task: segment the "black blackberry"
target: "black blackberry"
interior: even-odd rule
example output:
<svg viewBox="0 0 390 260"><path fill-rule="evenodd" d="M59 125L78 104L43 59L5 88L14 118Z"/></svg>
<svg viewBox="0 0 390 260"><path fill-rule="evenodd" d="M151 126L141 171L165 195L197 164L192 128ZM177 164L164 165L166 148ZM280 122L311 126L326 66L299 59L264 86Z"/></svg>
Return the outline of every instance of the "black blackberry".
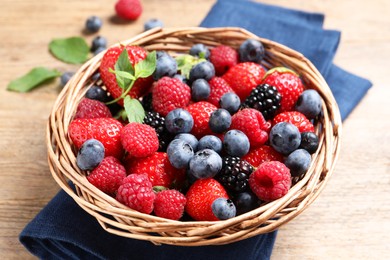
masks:
<svg viewBox="0 0 390 260"><path fill-rule="evenodd" d="M249 190L248 180L250 175L254 170L253 166L246 161L242 160L238 157L227 156L223 158L223 163L222 170L217 174L216 179L228 190L233 193L237 193Z"/></svg>
<svg viewBox="0 0 390 260"><path fill-rule="evenodd" d="M145 111L153 111L152 100L152 93L150 93L146 94L146 95L142 97L142 99L141 103L144 108Z"/></svg>
<svg viewBox="0 0 390 260"><path fill-rule="evenodd" d="M144 119L144 123L154 128L156 132L159 139L159 151L165 151L167 147L171 140L173 140L174 136L174 135L168 132L165 127L165 118L162 116L157 112L151 111L147 111L145 116Z"/></svg>
<svg viewBox="0 0 390 260"><path fill-rule="evenodd" d="M268 84L261 84L251 91L250 95L246 99L243 103L242 108L253 108L259 110L263 115L266 120L272 119L275 115L280 106L281 98L280 94L275 87Z"/></svg>

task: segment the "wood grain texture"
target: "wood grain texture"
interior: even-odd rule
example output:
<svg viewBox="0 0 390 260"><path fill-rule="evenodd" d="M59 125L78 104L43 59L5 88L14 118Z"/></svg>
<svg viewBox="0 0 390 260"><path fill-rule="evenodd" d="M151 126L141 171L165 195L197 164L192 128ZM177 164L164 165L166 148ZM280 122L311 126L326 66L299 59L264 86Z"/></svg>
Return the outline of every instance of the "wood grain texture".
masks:
<svg viewBox="0 0 390 260"><path fill-rule="evenodd" d="M387 244L390 240L390 196L388 191L390 183L390 123L389 116L390 80L388 74L390 61L390 2L385 0L366 1L362 0L346 1L266 0L265 2L307 11L320 12L326 15L325 28L341 30L342 36L335 63L352 72L370 79L375 84L365 98L344 123L341 155L334 174L321 195L304 213L280 229L273 254L271 259L388 259ZM76 70L78 66L61 63L51 56L47 49L50 39L81 35L86 18L93 14L103 18L104 25L100 33L108 38L110 45L140 33L143 29L143 24L147 19L157 17L163 20L166 27L194 26L200 23L214 2L210 0L192 1L168 0L144 0L144 13L137 22L120 24L113 18L113 1L78 1L74 0L60 1L20 1L2 0L0 11L0 84L0 256L4 259L35 259L18 243L18 235L23 228L57 192L59 188L50 175L47 163L47 155L44 142L46 121L60 88L57 79L25 95L4 90L9 81L27 72L35 66L45 66L63 71ZM93 35L86 35L87 42L91 42Z"/></svg>

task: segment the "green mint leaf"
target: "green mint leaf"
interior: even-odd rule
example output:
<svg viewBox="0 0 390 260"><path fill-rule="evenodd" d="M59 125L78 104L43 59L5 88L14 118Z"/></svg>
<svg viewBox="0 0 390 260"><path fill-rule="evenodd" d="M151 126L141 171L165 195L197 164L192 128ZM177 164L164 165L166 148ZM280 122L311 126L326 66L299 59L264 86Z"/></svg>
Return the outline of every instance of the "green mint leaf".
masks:
<svg viewBox="0 0 390 260"><path fill-rule="evenodd" d="M178 70L180 70L181 74L185 76L188 80L189 78L190 70L191 70L193 66L201 62L206 60L206 59L194 56L188 54L182 55L181 55L175 58L178 66Z"/></svg>
<svg viewBox="0 0 390 260"><path fill-rule="evenodd" d="M88 56L90 52L90 48L84 39L80 37L72 37L68 38L55 39L50 42L49 47L50 52L58 59L64 62L74 64L79 64L83 63L88 60Z"/></svg>
<svg viewBox="0 0 390 260"><path fill-rule="evenodd" d="M156 62L157 64L156 57L156 53L157 52L153 51L149 53L148 53L147 57L143 60L139 62L135 65L135 72L136 78L145 78L150 76L151 75L152 75L156 68Z"/></svg>
<svg viewBox="0 0 390 260"><path fill-rule="evenodd" d="M110 72L115 73L117 82L120 88L124 90L128 89L133 81L135 80L134 73L134 68L131 63L129 59L128 52L126 48L125 47L122 51L115 64L114 67L115 70L109 69Z"/></svg>
<svg viewBox="0 0 390 260"><path fill-rule="evenodd" d="M56 70L52 70L42 67L38 67L31 70L26 74L10 82L7 87L7 90L15 91L20 92L27 92L38 86L42 84L48 80L61 76L60 72Z"/></svg>
<svg viewBox="0 0 390 260"><path fill-rule="evenodd" d="M124 106L127 116L128 119L130 123L133 122L143 123L144 118L145 116L145 112L143 107L139 100L135 99L133 99L129 96L126 96L124 99Z"/></svg>

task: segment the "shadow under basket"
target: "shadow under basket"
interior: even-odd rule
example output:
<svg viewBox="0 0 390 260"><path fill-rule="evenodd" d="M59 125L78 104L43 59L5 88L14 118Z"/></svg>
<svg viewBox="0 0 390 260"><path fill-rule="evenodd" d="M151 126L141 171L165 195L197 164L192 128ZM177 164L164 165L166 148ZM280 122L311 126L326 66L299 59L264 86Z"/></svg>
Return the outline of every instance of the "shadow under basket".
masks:
<svg viewBox="0 0 390 260"><path fill-rule="evenodd" d="M318 196L328 181L333 171L340 148L341 120L338 107L328 85L312 63L301 54L282 45L266 39L260 38L241 28L208 28L187 28L155 29L143 33L121 43L125 45L139 45L149 51L156 50L166 50L173 56L187 53L192 45L196 43L202 43L211 48L223 44L237 49L243 41L249 38L253 38L262 42L266 51L266 57L262 65L267 69L278 66L285 66L297 72L301 77L306 87L317 90L323 99L323 107L322 116L316 124L315 129L320 141L319 148L312 156L312 163L307 173L300 179L294 180L293 185L285 196L275 201L262 205L254 210L227 220L219 221L176 221L145 214L132 210L99 190L89 183L85 175L76 165L76 150L71 141L68 134L68 127L75 113L78 104L88 90L95 82L91 79L92 75L98 71L104 52L100 53L81 67L64 88L55 103L47 125L47 140L49 167L53 177L63 190L69 194L81 208L93 216L106 231L124 237L150 241L156 244L168 244L186 246L217 245L230 243L276 230L282 225L288 222L305 210ZM76 186L74 190L69 184L69 180Z"/></svg>

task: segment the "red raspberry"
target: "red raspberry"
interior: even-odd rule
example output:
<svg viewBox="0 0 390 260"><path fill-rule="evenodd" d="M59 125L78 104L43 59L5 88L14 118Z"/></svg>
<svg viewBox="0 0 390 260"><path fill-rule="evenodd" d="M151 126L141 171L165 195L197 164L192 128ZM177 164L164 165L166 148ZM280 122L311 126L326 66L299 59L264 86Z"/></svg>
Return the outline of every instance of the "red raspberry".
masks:
<svg viewBox="0 0 390 260"><path fill-rule="evenodd" d="M177 169L172 166L169 161L166 153L162 152L156 152L150 156L142 158L127 158L125 166L128 174L137 173L143 173L147 174L153 186L163 186L167 188L177 187L181 187L184 182L185 178L185 171Z"/></svg>
<svg viewBox="0 0 390 260"><path fill-rule="evenodd" d="M215 71L218 76L222 75L230 68L237 64L239 60L238 52L234 49L229 46L221 45L211 49L210 54L210 62L214 65Z"/></svg>
<svg viewBox="0 0 390 260"><path fill-rule="evenodd" d="M245 62L243 63L239 63L228 70L223 76L226 81L239 97L243 102L247 96L248 97L251 92L256 86L260 84L265 73L264 69L261 65L251 62Z"/></svg>
<svg viewBox="0 0 390 260"><path fill-rule="evenodd" d="M186 109L192 116L194 121L194 125L191 131L191 133L197 137L198 138L200 138L205 135L212 134L212 132L210 128L209 127L209 120L212 113L214 111L218 108L217 107L210 103L205 101L201 101L192 104L187 107Z"/></svg>
<svg viewBox="0 0 390 260"><path fill-rule="evenodd" d="M220 220L212 213L212 204L216 198L224 198L228 199L228 194L224 188L219 182L211 178L206 179L199 179L192 184L186 194L187 202L185 211L195 220L202 221L215 221Z"/></svg>
<svg viewBox="0 0 390 260"><path fill-rule="evenodd" d="M164 190L157 193L154 203L154 213L159 217L175 220L179 220L183 215L185 207L186 202L186 198L183 194L176 190Z"/></svg>
<svg viewBox="0 0 390 260"><path fill-rule="evenodd" d="M121 134L121 141L123 148L127 151L129 156L134 157L146 157L151 155L157 151L159 146L159 142L157 134L154 128L150 127L149 125L133 122L128 124L122 129Z"/></svg>
<svg viewBox="0 0 390 260"><path fill-rule="evenodd" d="M119 0L115 5L115 10L118 16L124 19L129 20L136 20L142 13L143 9L140 0Z"/></svg>
<svg viewBox="0 0 390 260"><path fill-rule="evenodd" d="M214 105L218 107L220 106L219 103L220 100L223 95L230 92L234 93L234 91L224 79L220 77L214 77L207 83L209 83L210 89L210 93L209 97L207 101Z"/></svg>
<svg viewBox="0 0 390 260"><path fill-rule="evenodd" d="M252 149L264 144L268 139L268 133L270 129L271 124L265 120L262 114L258 110L250 108L245 108L232 116L232 121L230 129L235 129L240 130L246 134L249 140Z"/></svg>
<svg viewBox="0 0 390 260"><path fill-rule="evenodd" d="M242 159L243 159L250 163L253 167L257 167L264 162L269 161L278 161L283 162L283 155L279 153L270 146L266 145L264 145L257 148L253 149L250 150L248 154L245 155Z"/></svg>
<svg viewBox="0 0 390 260"><path fill-rule="evenodd" d="M116 199L123 204L139 212L149 214L153 211L155 196L152 185L148 178L147 174L131 174L124 179L116 194Z"/></svg>
<svg viewBox="0 0 390 260"><path fill-rule="evenodd" d="M119 159L123 156L123 150L120 139L120 133L123 127L123 125L117 120L113 118L80 118L72 121L70 124L68 129L70 138L77 148L79 149L85 141L92 138L97 140L101 142L104 146L105 150L105 156L113 156Z"/></svg>
<svg viewBox="0 0 390 260"><path fill-rule="evenodd" d="M251 189L256 195L260 199L267 202L272 201L278 199L282 197L287 193L291 186L291 178L290 171L283 163L276 161L269 162L265 162L260 165L257 170L252 173L249 178L249 184Z"/></svg>
<svg viewBox="0 0 390 260"><path fill-rule="evenodd" d="M117 190L121 184L123 179L126 177L126 171L124 167L119 160L111 156L109 156L104 158L100 164L87 176L88 181L96 187L102 191L108 194L113 195Z"/></svg>
<svg viewBox="0 0 390 260"><path fill-rule="evenodd" d="M163 77L154 84L152 91L152 105L154 110L159 113L163 116L165 116L171 111L177 108L183 108L188 105L191 99L191 91L190 87L178 79L177 78Z"/></svg>
<svg viewBox="0 0 390 260"><path fill-rule="evenodd" d="M304 89L303 84L301 80L297 74L293 71L283 67L277 67L268 71L264 78L262 83L265 83L276 87L278 91L282 97L281 102L281 106L279 110L281 112L293 110L294 106Z"/></svg>
<svg viewBox="0 0 390 260"><path fill-rule="evenodd" d="M126 48L128 53L129 59L130 62L133 66L142 60L146 59L147 53L142 47L138 46L125 46L110 47L104 55L101 61L101 64L99 69L102 80L107 89L114 99L120 97L123 91L123 89L119 87L117 83L115 74L109 71L110 69L114 70L115 64L124 48ZM138 98L142 96L147 93L151 86L153 82L153 77L146 78L138 78L129 92L128 95L134 98ZM121 105L123 105L123 99L117 102Z"/></svg>
<svg viewBox="0 0 390 260"><path fill-rule="evenodd" d="M89 98L83 98L78 105L74 119L79 118L97 118L104 117L109 118L113 116L107 106L103 103L97 100L87 99Z"/></svg>
<svg viewBox="0 0 390 260"><path fill-rule="evenodd" d="M284 122L288 122L294 125L298 128L301 133L304 132L314 132L314 125L301 113L297 111L287 111L289 112L284 112L277 115L273 120L273 125L276 125L277 123Z"/></svg>

